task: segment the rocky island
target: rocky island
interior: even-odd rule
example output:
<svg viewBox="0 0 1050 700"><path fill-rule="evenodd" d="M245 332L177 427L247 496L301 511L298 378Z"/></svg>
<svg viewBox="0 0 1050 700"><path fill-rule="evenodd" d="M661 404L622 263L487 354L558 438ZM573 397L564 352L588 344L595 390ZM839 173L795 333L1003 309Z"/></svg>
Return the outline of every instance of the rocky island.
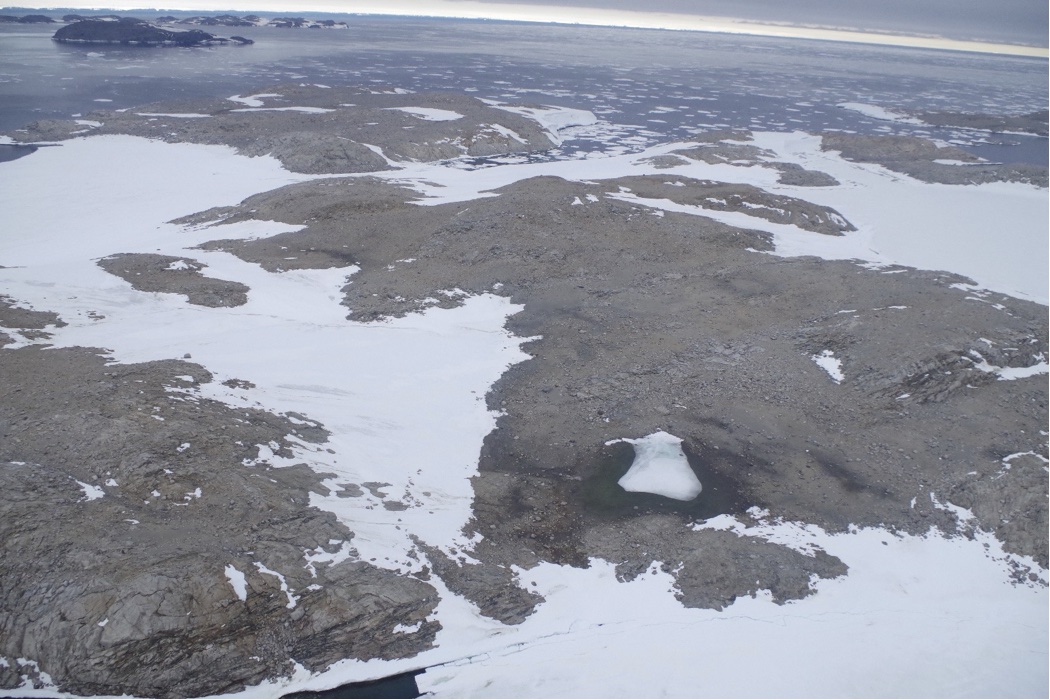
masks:
<svg viewBox="0 0 1050 700"><path fill-rule="evenodd" d="M55 20L49 16L37 14L31 14L22 16L4 15L0 15L0 23L38 24L46 24L55 23Z"/></svg>
<svg viewBox="0 0 1050 700"><path fill-rule="evenodd" d="M224 38L196 29L184 31L174 31L158 27L140 19L127 17L123 17L116 19L105 18L99 19L84 19L62 27L53 36L54 41L62 43L87 44L112 44L146 46L177 46L186 47L231 44L249 44L254 42L240 37Z"/></svg>

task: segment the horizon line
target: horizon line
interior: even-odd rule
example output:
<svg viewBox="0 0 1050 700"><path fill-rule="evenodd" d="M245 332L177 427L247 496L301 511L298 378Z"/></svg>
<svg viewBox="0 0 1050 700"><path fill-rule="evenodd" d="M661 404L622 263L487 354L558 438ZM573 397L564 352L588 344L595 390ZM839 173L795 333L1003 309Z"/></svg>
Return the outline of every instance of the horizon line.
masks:
<svg viewBox="0 0 1050 700"><path fill-rule="evenodd" d="M332 0L303 3L294 9L276 10L260 8L256 2L234 1L224 8L202 7L203 3L193 3L197 7L103 7L9 6L41 10L75 9L95 11L216 12L288 13L319 12L352 16L381 16L500 21L542 24L715 33L746 36L824 41L893 47L953 51L1033 58L1050 59L1050 47L967 40L915 34L896 34L828 26L749 21L735 18L626 10L558 7L550 5L492 4L471 0L395 0L391 2L363 2L351 11Z"/></svg>

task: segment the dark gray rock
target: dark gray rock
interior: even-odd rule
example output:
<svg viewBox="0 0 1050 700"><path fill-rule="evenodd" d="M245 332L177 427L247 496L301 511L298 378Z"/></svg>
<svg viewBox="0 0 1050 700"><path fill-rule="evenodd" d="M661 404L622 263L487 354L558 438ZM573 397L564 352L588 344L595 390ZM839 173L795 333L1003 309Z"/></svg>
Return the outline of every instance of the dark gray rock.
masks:
<svg viewBox="0 0 1050 700"><path fill-rule="evenodd" d="M62 43L103 44L124 44L144 46L202 46L226 43L229 40L198 30L193 30L178 32L160 28L140 19L123 17L117 20L95 19L83 19L61 27L53 37L54 41Z"/></svg>
<svg viewBox="0 0 1050 700"><path fill-rule="evenodd" d="M309 492L327 493L320 476L303 465L278 469L255 460L257 444L270 444L282 456L290 456L288 435L307 442L327 439L318 425L309 430L283 416L241 409L179 393L211 378L199 365L174 361L108 366L104 357L91 349L45 349L35 346L0 352L0 506L0 655L0 687L14 688L47 672L63 693L183 698L229 692L289 673L295 661L316 672L343 658L404 658L429 647L440 625L426 620L438 601L431 585L354 560L306 567L305 552L333 551L354 536L336 517L309 506ZM229 565L243 573L247 585L242 601L225 573ZM417 624L418 632L399 630ZM88 491L105 495L89 500Z"/></svg>
<svg viewBox="0 0 1050 700"><path fill-rule="evenodd" d="M977 184L999 181L1025 182L1044 188L1048 186L1048 172L1046 167L1027 164L990 164L981 162L973 155L956 147L941 146L925 138L899 135L871 136L835 132L823 134L822 150L840 152L843 158L856 162L875 163L925 182L948 184ZM957 161L959 164L939 163L934 161Z"/></svg>
<svg viewBox="0 0 1050 700"><path fill-rule="evenodd" d="M56 313L23 308L17 305L15 301L6 295L0 295L0 327L16 331L25 338L34 339L45 338L51 335L45 331L50 327L62 327L66 325Z"/></svg>
<svg viewBox="0 0 1050 700"><path fill-rule="evenodd" d="M98 266L129 283L139 291L171 293L186 295L188 303L210 307L232 307L244 305L247 301L248 287L240 283L204 276L201 272L206 266L192 259L154 254L121 254L98 260Z"/></svg>
<svg viewBox="0 0 1050 700"><path fill-rule="evenodd" d="M946 112L922 112L915 114L919 119L928 124L936 126L948 126L985 131L998 132L1024 132L1042 136L1048 136L1048 121L1050 121L1050 111L1044 109L1033 113L1018 115L998 115Z"/></svg>
<svg viewBox="0 0 1050 700"><path fill-rule="evenodd" d="M498 109L470 96L447 93L406 94L374 88L279 85L257 91L278 96L265 98L263 108L254 107L224 99L176 103L159 103L121 112L93 112L84 118L102 123L101 127L87 127L72 120L40 120L11 135L19 144L61 140L84 134L127 134L168 141L231 145L248 156L273 155L292 171L316 174L360 173L392 169L401 161L429 161L462 157L541 151L553 148L553 143L535 122L518 114ZM451 120L429 120L401 110L415 107L445 110L462 116ZM156 117L152 114L204 113L208 118ZM315 112L307 114L288 108L307 108Z"/></svg>
<svg viewBox="0 0 1050 700"><path fill-rule="evenodd" d="M525 307L507 323L518 335L539 338L526 346L533 359L510 368L486 398L490 408L504 413L483 445L469 534L484 536L471 555L488 569L442 569L475 599L503 616L520 593L498 600L512 583L491 572L548 561L585 567L594 555L619 563L626 578L658 560L683 565L675 579L686 604L718 607L767 587L778 601L808 595L810 577L842 576L842 563L819 553L811 556L733 535L691 531L690 525L723 513L745 518L749 506L768 508L773 515L841 532L853 525L883 526L918 534L935 527L951 534L961 526L952 514L933 505L931 492L943 501L997 459L987 456L1035 449L1046 420L1047 388L1043 378L1004 382L978 370L970 352L979 337L1002 349L988 361L1024 367L1048 345L1045 307L999 295L980 305L949 285L965 280L953 274L907 270L889 276L848 262L781 258L754 253L772 248L767 235L684 214L654 215L644 204L649 197L692 203L715 192L750 203L831 217L762 190L658 176L583 183L548 177L523 181L466 205L415 206L411 191L373 181L348 189L342 180L302 183L259 195L236 207L202 213L201 220L273 219L308 227L266 240L218 242L224 250L265 266L278 266L282 248L345 250L361 268L344 291L351 318L361 320L404 315L434 302L451 307L460 302L438 292L455 286L469 293L499 292ZM687 457L705 488L699 499L685 504L649 494L627 494L615 484L633 459L629 446L604 444L611 439L641 436L662 429L684 438ZM1029 481L1009 478L995 484L1013 494L996 511L976 510L980 526L1000 532L1008 550L1039 557L1046 548L1045 499L1028 499ZM846 379L837 385L810 357L829 349L841 360ZM618 201L622 186L638 198Z"/></svg>
<svg viewBox="0 0 1050 700"><path fill-rule="evenodd" d="M505 564L475 563L454 560L436 548L428 546L414 537L416 544L427 556L433 571L451 591L463 596L478 607L480 614L509 625L521 624L544 600L543 596L527 591L520 586L513 571Z"/></svg>

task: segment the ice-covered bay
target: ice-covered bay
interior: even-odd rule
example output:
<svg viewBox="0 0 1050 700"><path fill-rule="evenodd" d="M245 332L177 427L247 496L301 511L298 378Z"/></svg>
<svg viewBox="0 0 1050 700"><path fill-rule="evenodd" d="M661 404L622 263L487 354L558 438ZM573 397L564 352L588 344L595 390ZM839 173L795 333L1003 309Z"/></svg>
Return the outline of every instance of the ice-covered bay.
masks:
<svg viewBox="0 0 1050 700"><path fill-rule="evenodd" d="M333 482L385 481L385 497L409 508L390 512L374 496L363 500L315 497L314 503L348 520L360 556L392 569L406 567L411 534L439 547L454 545L471 508L470 481L482 439L495 422L482 397L507 367L527 358L501 325L515 307L497 296L475 297L455 310L436 310L377 325L348 323L339 291L354 269L270 273L225 253L191 249L212 238L269 236L290 227L259 221L197 231L163 222L306 178L283 171L274 160L239 158L228 148L165 144L120 136L73 140L1 166L0 292L41 310L55 311L70 325L54 330L51 344L105 347L120 363L190 356L216 375L201 393L238 405L302 413L331 429L330 452L303 445L295 459L339 476ZM305 675L247 691L250 696L273 695L439 664L420 679L425 689L441 696L502 695L669 695L1046 694L1046 589L1011 584L1006 559L993 540L898 537L877 529L834 535L788 522L749 528L727 521L708 524L776 541L820 546L848 563L850 576L819 583L817 596L781 607L761 597L739 601L722 612L684 609L672 596L673 579L656 568L630 584L617 581L611 564L595 560L585 571L547 564L519 574L522 583L548 599L527 622L512 628L482 617L474 606L443 589L437 616L443 626L434 649L417 658L393 662L342 662L322 678ZM773 170L697 163L659 170L644 159L674 149L666 145L641 154L471 170L415 164L385 176L415 184L440 202L470 199L489 189L544 173L581 181L645 173L744 182L834 206L861 230L834 239L740 214L692 211L772 231L780 253L907 263L871 248L875 241L898 241L897 256L914 255L936 269L981 262L978 252L989 230L950 208L985 207L1017 224L1008 246L996 241L1012 266L1035 257L1027 246L1040 226L1045 246L1045 192L1018 185L955 188L928 186L874 167L851 164L819 151L812 138L799 135L755 136L781 158L830 173L844 184L829 189L778 186ZM194 258L208 265L204 273L250 286L245 306L217 309L188 305L181 296L139 292L95 265L99 257L136 251ZM957 259L896 225L972 242ZM232 390L218 383L230 377L250 381L256 388ZM951 215L960 228L945 232L930 223ZM887 212L886 202L900 202L901 212Z"/></svg>

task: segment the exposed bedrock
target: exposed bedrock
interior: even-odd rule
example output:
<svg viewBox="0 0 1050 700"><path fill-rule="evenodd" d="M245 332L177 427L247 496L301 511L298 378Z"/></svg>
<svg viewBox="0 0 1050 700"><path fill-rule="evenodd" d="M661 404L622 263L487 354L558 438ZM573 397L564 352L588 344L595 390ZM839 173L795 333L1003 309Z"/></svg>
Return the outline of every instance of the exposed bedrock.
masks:
<svg viewBox="0 0 1050 700"><path fill-rule="evenodd" d="M748 142L752 140L751 133L736 131L715 131L695 136L694 140L698 141L697 145L687 148L677 150L667 157L682 161L682 157L714 164L737 164L756 165L772 168L780 171L779 182L790 186L817 187L834 186L840 184L836 179L824 172L806 169L795 163L781 162L774 160L775 154Z"/></svg>
<svg viewBox="0 0 1050 700"><path fill-rule="evenodd" d="M546 132L532 119L492 106L470 96L452 93L405 93L372 88L303 86L296 84L267 87L239 100L223 99L158 103L120 112L98 111L86 115L84 120L40 120L11 135L18 142L51 141L86 135L127 134L173 142L230 145L246 156L273 155L292 171L315 174L356 173L391 169L390 161L433 161L464 156L485 156L546 150L554 147Z"/></svg>
<svg viewBox="0 0 1050 700"><path fill-rule="evenodd" d="M0 687L13 688L45 671L64 693L184 697L234 691L292 671L293 661L317 671L342 658L404 658L429 647L440 625L426 620L436 605L437 593L429 584L354 560L308 565L308 553L323 559L352 543L353 534L332 515L308 506L310 491L326 493L320 476L303 465L275 469L257 458L260 444L289 457L290 437L305 443L324 441L328 433L307 420L242 409L195 397L192 389L211 378L198 364L175 361L116 366L92 349L51 349L34 346L0 352L0 505L0 656ZM397 627L421 624L416 632Z"/></svg>
<svg viewBox="0 0 1050 700"><path fill-rule="evenodd" d="M928 139L913 136L897 135L872 136L834 132L823 134L822 150L840 152L843 158L856 162L880 164L891 170L905 174L925 182L948 184L977 184L999 181L1008 181L1029 183L1044 188L1048 186L1048 169L1044 166L1020 163L1014 164L986 163L962 149L938 144Z"/></svg>
<svg viewBox="0 0 1050 700"><path fill-rule="evenodd" d="M344 290L352 319L367 320L460 303L448 290L504 294L525 307L507 323L518 335L537 338L526 345L533 358L509 369L487 396L490 408L504 412L482 448L471 533L485 536L472 554L486 565L529 567L543 560L583 566L595 555L617 563L626 578L658 560L675 570L684 603L716 607L765 587L780 601L807 594L810 576L837 576L845 570L832 556L809 556L727 533L695 532L688 525L727 512L748 521L747 509L758 505L776 516L842 532L850 526L883 526L909 533L955 532L960 523L939 504L964 493L974 500L995 489L998 506L973 508L981 527L998 532L1009 550L1047 561L1046 501L1024 495L1047 490L1043 469L1004 468L1004 458L1026 450L1046 458L1047 385L1043 376L1002 382L994 367L1028 367L1048 351L1045 307L996 294L975 295L949 286L965 279L943 272L868 269L849 262L771 257L768 236L687 214L655 214L642 195L685 202L708 196L712 182L639 177L580 184L547 176L499 189L499 196L437 206L417 207L404 189L374 181L352 188L343 179L296 185L253 197L239 207L205 212L201 220L256 218L308 224L306 229L268 239L213 244L264 266L278 265L281 246L345 251L361 268ZM677 435L705 490L696 501L681 502L647 494L627 494L615 484L632 460L631 447L606 441L641 437L658 429ZM841 384L813 360L828 353L841 362ZM774 202L795 222L806 207L785 198ZM507 577L462 576L464 589ZM769 193L738 190L757 204ZM638 199L623 201L624 187Z"/></svg>
<svg viewBox="0 0 1050 700"><path fill-rule="evenodd" d="M1050 111L1044 109L1035 112L1019 115L1000 115L948 112L920 112L915 115L927 124L938 126L951 126L977 130L985 130L997 133L1008 132L1020 132L1043 136L1048 136L1048 121L1050 121Z"/></svg>
<svg viewBox="0 0 1050 700"><path fill-rule="evenodd" d="M234 307L246 304L248 287L240 283L205 276L201 272L207 266L193 259L155 254L120 254L101 259L97 264L108 272L126 281L139 291L168 293L184 295L189 303L209 307Z"/></svg>
<svg viewBox="0 0 1050 700"><path fill-rule="evenodd" d="M14 336L19 335L25 340L47 339L52 335L46 330L50 327L58 328L67 325L53 312L35 310L18 305L16 301L5 295L0 295L0 347L10 343L15 340Z"/></svg>

